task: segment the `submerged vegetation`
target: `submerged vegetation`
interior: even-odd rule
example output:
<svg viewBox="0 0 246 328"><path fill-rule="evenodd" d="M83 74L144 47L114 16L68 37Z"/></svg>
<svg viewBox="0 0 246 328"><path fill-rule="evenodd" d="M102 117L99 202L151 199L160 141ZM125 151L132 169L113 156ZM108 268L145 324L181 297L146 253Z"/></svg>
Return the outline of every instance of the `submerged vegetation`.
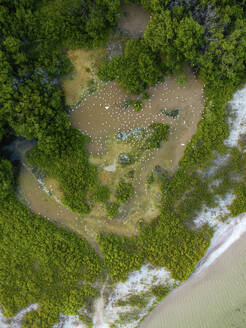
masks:
<svg viewBox="0 0 246 328"><path fill-rule="evenodd" d="M143 99L148 97L144 90L169 74L182 71L183 64L188 63L204 82L206 102L203 117L183 156L175 173L160 180L162 192L160 215L148 224L139 218L139 236L128 237L102 233L98 235L98 242L103 258L102 260L86 240L33 213L18 201L14 193L15 179L11 163L0 153L0 248L1 252L0 269L0 303L5 316L12 316L31 303L38 303L39 309L26 315L23 327L50 327L58 321L59 313L74 314L98 295L96 281L103 279L103 271L110 276L113 282L127 279L129 272L140 269L145 262L158 266L165 266L171 273L173 278L182 281L187 279L209 246L212 230L206 225L199 229L194 229L192 220L203 205L215 206L217 195L223 196L231 190L236 196L230 207L231 214L235 216L245 211L245 158L243 141L239 148L232 149L223 143L229 133L227 104L235 90L245 81L246 57L246 6L245 1L219 1L215 0L175 1L143 0L134 2L140 3L152 15L143 38L127 40L123 54L105 63L98 73L103 80L117 80L128 92L142 94ZM88 213L95 202L105 203L109 219L117 216L119 204L110 200L110 191L100 183L96 167L90 163L85 145L90 141L77 130L71 128L60 80L71 71L71 64L63 50L82 47L87 48L100 46L106 41L120 14L120 1L58 0L51 2L47 0L31 1L20 0L12 2L1 0L0 5L0 59L0 135L3 144L10 135L22 136L29 140L36 139L38 144L27 154L28 163L43 170L48 176L57 179L63 193L63 202L74 211L83 214ZM154 133L148 138L147 148L158 148L161 141L167 141L169 126L154 122L151 127ZM133 195L132 183L121 181L117 187L115 196L120 204L128 201ZM210 177L205 173L218 154L229 154L228 163ZM159 300L169 292L163 287L153 288L153 293ZM217 186L210 186L213 180L221 181ZM140 299L132 298L129 302L142 303ZM139 100L135 105L135 110L141 109ZM164 112L174 118L178 113Z"/></svg>

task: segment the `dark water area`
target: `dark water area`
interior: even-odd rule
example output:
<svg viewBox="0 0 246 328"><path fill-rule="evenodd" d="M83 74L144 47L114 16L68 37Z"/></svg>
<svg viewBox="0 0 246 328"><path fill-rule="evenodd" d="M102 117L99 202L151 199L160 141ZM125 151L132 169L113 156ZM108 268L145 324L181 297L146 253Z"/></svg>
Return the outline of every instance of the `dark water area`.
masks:
<svg viewBox="0 0 246 328"><path fill-rule="evenodd" d="M16 191L17 189L17 181L20 174L21 168L24 162L25 156L26 151L30 150L37 142L37 140L28 140L22 137L16 137L12 135L5 137L2 141L0 145L0 158L9 159L12 163L13 167L14 181Z"/></svg>
<svg viewBox="0 0 246 328"><path fill-rule="evenodd" d="M38 141L34 139L32 140L28 140L22 137L16 137L5 140L5 144L4 142L0 150L2 156L10 160L13 164L16 162L23 162L26 151L30 150L37 142Z"/></svg>

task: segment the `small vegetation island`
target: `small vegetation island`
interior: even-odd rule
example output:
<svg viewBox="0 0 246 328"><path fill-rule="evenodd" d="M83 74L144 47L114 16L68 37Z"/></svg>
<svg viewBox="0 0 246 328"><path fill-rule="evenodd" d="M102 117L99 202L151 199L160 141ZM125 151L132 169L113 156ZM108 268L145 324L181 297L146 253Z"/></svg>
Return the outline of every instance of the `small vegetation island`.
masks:
<svg viewBox="0 0 246 328"><path fill-rule="evenodd" d="M148 312L175 287L190 276L208 248L214 231L207 223L198 228L194 223L194 219L204 206L216 207L218 199L231 192L235 195L227 214L235 217L246 211L246 144L244 135L237 146L231 147L224 142L230 131L229 118L233 119L232 108L226 104L245 81L246 61L246 0L71 0L0 0L0 216L0 307L2 315L9 320L22 310L33 304L38 306L26 312L21 323L22 328L52 328L64 316L75 315L87 327L101 327L94 315L96 301L100 298L106 300L110 290L120 282L124 283L132 272L142 272L147 268L166 269L174 284L155 281L147 292L134 292L127 298L115 300L114 306L125 309L117 318L108 318L108 327L138 327L141 310L149 303ZM226 164L211 173L211 167L218 156L227 156Z"/></svg>

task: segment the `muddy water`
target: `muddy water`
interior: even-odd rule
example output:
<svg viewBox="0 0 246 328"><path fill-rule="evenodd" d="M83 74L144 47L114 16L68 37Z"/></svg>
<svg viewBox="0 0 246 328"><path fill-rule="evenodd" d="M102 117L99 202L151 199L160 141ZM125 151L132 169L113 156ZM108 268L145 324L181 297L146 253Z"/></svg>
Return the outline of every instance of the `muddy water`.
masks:
<svg viewBox="0 0 246 328"><path fill-rule="evenodd" d="M204 104L203 99L203 84L195 78L191 72L187 71L187 83L183 86L178 85L175 76L167 77L165 81L153 87L149 88L148 93L151 98L143 101L143 109L139 112L134 111L130 105L126 110L121 108L128 99L136 99L136 97L127 95L122 88L115 82L108 83L98 94L90 96L79 108L71 112L71 116L72 126L78 129L88 135L93 139L89 149L93 154L98 154L103 153L106 139L108 135L121 130L126 131L139 127L147 128L153 122L166 123L172 125L169 144L168 142L163 151L166 155L166 161L168 165L171 158L176 165L182 154L186 144L190 139L191 135L196 132L197 124L200 119ZM175 120L166 116L161 113L161 109L171 110L175 108L180 108L180 114Z"/></svg>
<svg viewBox="0 0 246 328"><path fill-rule="evenodd" d="M118 28L124 33L131 37L138 37L142 36L149 21L149 13L144 10L141 5L128 4L130 5L124 5L122 9L122 15L118 23Z"/></svg>
<svg viewBox="0 0 246 328"><path fill-rule="evenodd" d="M30 207L33 212L40 214L43 216L64 224L67 227L71 229L79 232L81 228L81 233L85 233L81 227L81 218L77 215L57 202L49 193L45 192L42 185L32 173L30 168L23 165L21 169L19 180L19 185L18 194L21 199Z"/></svg>
<svg viewBox="0 0 246 328"><path fill-rule="evenodd" d="M112 134L122 130L126 132L132 129L141 127L145 128L154 122L158 122L170 124L171 128L168 142L162 144L160 149L153 150L144 154L131 168L135 170L134 187L135 197L125 205L121 212L119 217L120 221L104 222L107 223L106 229L112 229L116 232L121 233L126 229L127 234L137 233L136 225L138 220L143 217L145 221L150 221L159 214L159 189L148 192L146 188L146 180L155 165L160 165L173 172L177 167L179 161L183 154L186 145L189 141L191 137L196 131L198 122L200 121L204 105L203 94L203 86L201 82L195 78L191 72L187 69L187 82L184 86L180 86L177 82L175 76L169 77L163 82L149 89L148 92L150 99L143 101L143 110L139 112L134 111L132 107L125 109L121 108L128 98L134 99L134 96L127 95L121 87L116 82L111 82L103 89L99 93L88 98L78 109L71 113L72 125L92 137L92 142L89 146L89 150L93 156L93 162L99 166L103 165L107 167L111 167L121 152L128 152L122 147L125 145L120 145L113 148L111 139L107 145L108 137L111 138ZM109 185L111 190L114 190L121 177L124 178L124 173L122 168L116 165L116 170L112 172L101 171L100 176L103 183ZM179 108L180 112L177 118L173 119L162 114L161 109L171 110L175 108ZM91 214L91 222L95 220L95 215ZM101 212L101 217L105 220L105 213ZM103 161L106 157L106 163ZM104 155L96 156L100 154Z"/></svg>

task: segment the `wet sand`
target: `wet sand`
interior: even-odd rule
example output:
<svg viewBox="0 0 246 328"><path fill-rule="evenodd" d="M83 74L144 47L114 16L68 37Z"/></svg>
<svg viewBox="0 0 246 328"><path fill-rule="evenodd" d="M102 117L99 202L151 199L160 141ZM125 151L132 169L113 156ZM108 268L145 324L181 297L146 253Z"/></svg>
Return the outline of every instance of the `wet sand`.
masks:
<svg viewBox="0 0 246 328"><path fill-rule="evenodd" d="M200 273L195 274L179 288L175 290L165 299L153 311L143 322L140 327L143 328L180 328L242 328L246 327L246 243L245 222L244 224L244 232L236 242L221 255L209 266L204 268ZM237 235L240 231L234 230L232 237L237 239ZM224 244L228 239L228 235L224 234ZM221 247L221 240L218 246ZM244 221L246 219L244 214Z"/></svg>

